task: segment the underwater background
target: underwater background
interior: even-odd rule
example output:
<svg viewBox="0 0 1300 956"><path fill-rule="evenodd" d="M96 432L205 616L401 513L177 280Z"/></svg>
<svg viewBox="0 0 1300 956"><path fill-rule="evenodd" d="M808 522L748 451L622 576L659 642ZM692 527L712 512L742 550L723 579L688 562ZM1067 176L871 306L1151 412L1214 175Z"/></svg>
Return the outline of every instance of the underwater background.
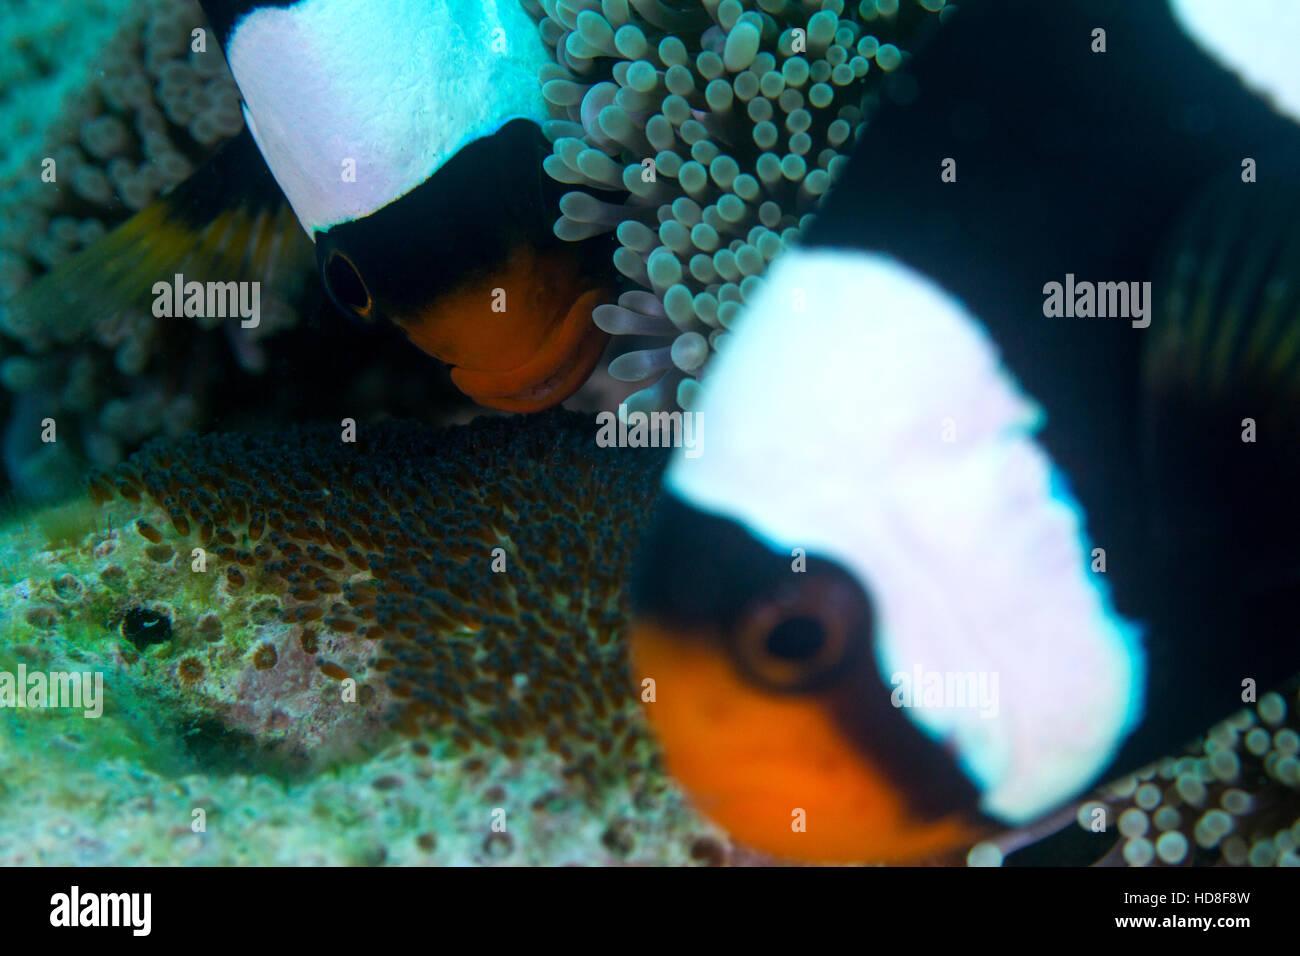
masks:
<svg viewBox="0 0 1300 956"><path fill-rule="evenodd" d="M702 375L771 261L800 237L876 103L908 101L907 51L944 26L944 0L712 4L651 25L629 4L573 4L596 17L569 24L565 5L524 3L557 62L539 79L555 115L547 171L558 183L638 193L620 167L664 133L594 121L613 101L575 77L602 55L621 85L636 90L635 52L616 47L606 13L670 37L670 64L726 112L747 83L796 86L779 47L748 50L746 78L725 63L742 9L778 9L818 44L810 72L829 93L791 123L750 108L756 139L801 136L798 167L773 171L754 153L724 156L700 122L652 230L617 203L565 197L555 229L562 239L609 235L609 255L628 287L595 315L612 342L588 384L560 409L523 417L484 412L456 390L445 368L388 327L345 320L318 285L312 248L292 214L266 224L278 241L248 249L246 265L262 280L262 322L154 317L146 306L73 322L2 305L167 193L243 130L238 91L216 43L194 53L190 31L207 23L195 0L0 0L0 452L5 509L0 534L0 672L102 672L102 714L0 707L0 865L477 864L773 864L701 816L665 770L627 669L625 581L666 460L656 449L604 456L592 445L592 413L627 401L633 409L691 409ZM1102 789L1059 819L929 863L1300 865L1300 703L1294 683L1211 729L1185 751ZM479 559L499 549L510 571L486 587ZM703 228L714 233L716 253L684 255ZM1097 805L1115 822L1104 835L1087 830ZM58 163L57 190L39 176L45 158ZM337 438L352 420L356 447L345 454Z"/></svg>

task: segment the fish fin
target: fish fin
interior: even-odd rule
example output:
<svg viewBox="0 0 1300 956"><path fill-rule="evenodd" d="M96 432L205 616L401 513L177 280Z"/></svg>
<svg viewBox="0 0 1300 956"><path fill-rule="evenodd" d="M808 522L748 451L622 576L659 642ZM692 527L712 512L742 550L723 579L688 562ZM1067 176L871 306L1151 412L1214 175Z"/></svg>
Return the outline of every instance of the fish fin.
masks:
<svg viewBox="0 0 1300 956"><path fill-rule="evenodd" d="M4 327L19 328L39 324L60 341L73 342L99 322L127 309L147 309L155 282L170 281L176 272L201 281L218 278L223 281L258 280L270 284L282 269L310 261L310 245L246 128L190 177L99 240L45 274L1 306Z"/></svg>
<svg viewBox="0 0 1300 956"><path fill-rule="evenodd" d="M1153 272L1151 326L1142 330L1143 402L1140 436L1152 566L1160 569L1152 590L1166 639L1151 647L1147 737L1169 740L1177 733L1240 705L1240 680L1254 679L1261 690L1277 685L1300 669L1293 630L1300 615L1300 503L1294 491L1300 468L1300 188L1294 163L1261 163L1260 182L1243 182L1239 173L1208 183L1193 199L1171 231Z"/></svg>
<svg viewBox="0 0 1300 956"><path fill-rule="evenodd" d="M1152 322L1143 351L1144 394L1147 400L1144 437L1157 506L1183 531L1182 542L1214 549L1220 556L1237 560L1244 571L1271 577L1280 569L1293 566L1300 533L1300 511L1292 487L1300 468L1300 227L1300 190L1295 170L1275 165L1267 174L1269 182L1243 183L1239 175L1212 182L1196 197L1170 235L1154 274Z"/></svg>
<svg viewBox="0 0 1300 956"><path fill-rule="evenodd" d="M1146 384L1158 394L1193 390L1212 398L1227 399L1244 391L1273 396L1273 403L1291 406L1300 399L1300 279L1300 228L1300 190L1294 186L1294 174L1272 173L1289 181L1274 186L1241 182L1238 176L1212 183L1192 202L1166 243L1156 274L1161 284L1156 309L1161 321L1152 328L1152 341L1145 353Z"/></svg>

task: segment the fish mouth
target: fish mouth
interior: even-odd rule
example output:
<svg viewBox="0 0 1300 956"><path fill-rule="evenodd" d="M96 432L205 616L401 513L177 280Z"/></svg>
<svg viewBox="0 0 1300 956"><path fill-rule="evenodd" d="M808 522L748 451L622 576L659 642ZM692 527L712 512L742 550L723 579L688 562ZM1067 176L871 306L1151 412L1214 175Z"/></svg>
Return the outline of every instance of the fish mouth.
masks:
<svg viewBox="0 0 1300 956"><path fill-rule="evenodd" d="M592 311L610 296L608 287L588 274L580 249L538 249L521 242L491 267L466 278L433 300L395 320L413 344L451 366L451 380L464 394L483 406L510 412L534 412L556 405L574 393L590 377L610 338L592 320Z"/></svg>
<svg viewBox="0 0 1300 956"><path fill-rule="evenodd" d="M590 315L603 299L601 290L590 290L578 296L541 344L533 358L520 366L505 370L487 370L453 366L451 376L453 383L465 394L479 404L495 409L513 412L534 412L556 405L571 396L590 377L610 337L595 325Z"/></svg>

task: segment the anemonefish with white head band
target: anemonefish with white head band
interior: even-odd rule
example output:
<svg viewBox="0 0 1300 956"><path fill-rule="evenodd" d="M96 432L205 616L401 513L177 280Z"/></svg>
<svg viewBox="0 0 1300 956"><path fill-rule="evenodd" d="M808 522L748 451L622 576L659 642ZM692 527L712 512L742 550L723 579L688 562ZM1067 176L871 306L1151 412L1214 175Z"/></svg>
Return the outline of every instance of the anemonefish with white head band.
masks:
<svg viewBox="0 0 1300 956"><path fill-rule="evenodd" d="M551 232L560 194L541 169L549 147L539 129L547 118L539 72L553 61L519 0L303 0L269 3L252 0L205 0L243 98L248 128L306 230L313 236L324 282L338 305L362 317L388 316L421 348L450 364L456 385L483 404L513 410L530 410L558 403L589 376L607 339L590 316L605 292L591 276L605 274Z"/></svg>
<svg viewBox="0 0 1300 956"><path fill-rule="evenodd" d="M1031 824L1104 781L1164 755L1260 692L1300 671L1300 511L1292 488L1300 467L1300 356L1299 125L1199 49L1162 5L1024 2L966 4L915 61L896 98L872 121L804 243L778 257L707 377L697 413L707 420L707 445L673 458L634 577L633 678L654 683L644 708L664 747L666 764L701 809L744 843L786 859L905 862L946 857L999 830Z"/></svg>
<svg viewBox="0 0 1300 956"><path fill-rule="evenodd" d="M594 367L608 337L591 322L591 310L608 295L608 251L598 242L564 243L552 233L561 190L541 168L549 147L539 126L549 118L541 92L541 70L554 64L531 18L517 0L201 0L240 91L246 130L196 175L107 238L95 253L52 274L9 308L84 312L111 308L185 264L210 274L191 278L239 278L244 250L268 245L281 219L267 214L286 199L313 244L323 284L341 311L367 321L382 317L394 322L416 346L450 365L455 385L482 405L525 412L557 404L579 387Z"/></svg>

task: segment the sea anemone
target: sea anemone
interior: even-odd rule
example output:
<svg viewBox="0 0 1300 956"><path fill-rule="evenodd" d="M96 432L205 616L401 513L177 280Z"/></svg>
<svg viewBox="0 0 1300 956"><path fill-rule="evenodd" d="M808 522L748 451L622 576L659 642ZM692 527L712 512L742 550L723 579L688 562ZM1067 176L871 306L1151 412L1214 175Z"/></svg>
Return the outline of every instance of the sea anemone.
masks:
<svg viewBox="0 0 1300 956"><path fill-rule="evenodd" d="M1118 832L1118 839L1101 864L1160 865L1299 866L1300 860L1300 699L1293 684L1286 691L1265 693L1257 703L1213 727L1181 755L1166 758L1103 789L1079 810L1079 825L1088 830L1097 808L1105 809L1112 833Z"/></svg>
<svg viewBox="0 0 1300 956"><path fill-rule="evenodd" d="M183 342L146 308L127 308L91 321L88 316L3 306L29 284L84 250L185 179L243 126L239 95L214 35L205 32L203 51L192 49L192 31L206 28L206 20L196 0L149 0L124 5L115 34L99 40L93 69L85 77L62 55L48 59L45 69L68 72L67 85L84 82L53 112L43 100L42 112L55 118L29 135L24 154L6 165L0 187L0 386L11 395L5 464L12 482L25 495L50 499L68 491L67 477L83 471L86 463L109 467L148 436L179 434L201 423L210 383L211 354L220 350L239 368L257 372L266 361L258 342L298 323L297 298L311 270L310 246L287 209L277 230L283 241L261 249L254 269L263 283L259 326L221 328L202 318ZM48 417L59 422L59 441L39 442L39 422ZM27 45L37 50L48 36L34 29ZM42 177L45 159L53 160L54 182ZM44 22L39 27L58 37L69 31ZM76 10L75 20L84 20L89 11Z"/></svg>
<svg viewBox="0 0 1300 956"><path fill-rule="evenodd" d="M207 25L196 0L150 0L127 5L123 22L97 58L93 79L64 102L44 134L44 140L19 168L11 169L0 213L0 299L9 298L33 278L75 254L190 175L222 143L242 130L239 94L214 37L207 35L205 52L191 52L191 31ZM37 349L58 342L58 330L40 327L5 330ZM40 159L55 159L58 189L41 180ZM141 364L138 357L123 354L117 362L129 370Z"/></svg>
<svg viewBox="0 0 1300 956"><path fill-rule="evenodd" d="M1280 690L1266 693L1254 704L1218 723L1178 755L1169 756L1098 789L1085 800L1046 820L973 847L967 859L972 866L1008 863L1156 866L1296 866L1300 864L1300 687L1295 680Z"/></svg>
<svg viewBox="0 0 1300 956"><path fill-rule="evenodd" d="M555 180L581 188L563 196L555 233L574 241L613 231L619 241L612 263L636 288L594 311L595 323L614 335L658 338L659 346L629 351L610 362L609 374L618 380L647 383L627 401L629 409L692 407L707 362L754 293L769 262L805 230L815 209L839 175L887 77L906 61L897 43L938 22L946 0L867 0L846 8L845 0L705 0L700 4L666 4L659 0L537 0L540 35L555 52L557 68L544 79L543 94L559 116L544 128L554 148L544 167Z"/></svg>

